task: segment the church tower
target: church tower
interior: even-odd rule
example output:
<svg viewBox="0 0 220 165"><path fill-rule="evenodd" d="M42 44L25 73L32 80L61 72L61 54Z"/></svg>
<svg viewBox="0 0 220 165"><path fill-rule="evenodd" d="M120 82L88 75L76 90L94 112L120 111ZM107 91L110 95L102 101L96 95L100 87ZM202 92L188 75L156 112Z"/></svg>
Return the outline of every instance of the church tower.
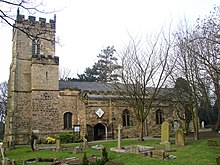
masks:
<svg viewBox="0 0 220 165"><path fill-rule="evenodd" d="M53 112L53 115L58 113L56 109L53 108L58 96L59 88L58 72L59 62L59 58L55 54L55 41L56 19L55 17L47 23L45 18L39 18L38 22L34 16L30 16L26 20L23 14L21 16L18 10L16 19L13 30L13 36L12 40L13 44L12 51L12 60L10 68L10 74L8 84L8 107L5 132L5 141L19 143L27 143L30 133L33 131L41 132L41 130L52 130L52 123L54 119L50 118Z"/></svg>

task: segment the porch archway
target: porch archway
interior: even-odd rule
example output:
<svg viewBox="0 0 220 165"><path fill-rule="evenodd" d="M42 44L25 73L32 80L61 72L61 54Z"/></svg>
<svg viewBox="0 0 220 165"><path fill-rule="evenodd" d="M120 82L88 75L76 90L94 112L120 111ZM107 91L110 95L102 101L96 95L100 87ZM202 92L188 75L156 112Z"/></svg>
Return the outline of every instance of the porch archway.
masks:
<svg viewBox="0 0 220 165"><path fill-rule="evenodd" d="M105 140L106 138L106 134L107 130L105 129L107 129L105 125L101 123L97 123L94 127L94 140Z"/></svg>

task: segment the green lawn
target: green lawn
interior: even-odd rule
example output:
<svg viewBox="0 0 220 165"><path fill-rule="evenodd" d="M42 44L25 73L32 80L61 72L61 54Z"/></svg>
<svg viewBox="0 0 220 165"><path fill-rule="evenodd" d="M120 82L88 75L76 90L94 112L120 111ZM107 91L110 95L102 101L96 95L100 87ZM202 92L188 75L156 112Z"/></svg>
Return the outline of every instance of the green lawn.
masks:
<svg viewBox="0 0 220 165"><path fill-rule="evenodd" d="M207 146L207 140L192 141L186 141L186 146L180 147L175 146L174 142L172 141L171 149L175 149L177 151L175 152L168 153L176 156L177 158L173 160L161 160L154 158L148 158L141 155L129 154L125 154L117 153L109 151L109 147L117 147L117 141L111 141L95 143L90 143L90 145L102 144L107 148L108 154L111 159L119 160L123 161L125 165L147 165L145 164L152 165L190 165L216 165L216 157L220 156L220 146ZM22 165L24 160L37 157L42 158L55 158L60 159L70 157L83 157L83 153L81 154L73 154L73 152L69 150L61 151L58 152L54 151L43 150L34 152L32 152L30 146L16 146L16 149L8 151L6 151L6 156L10 159L16 160L17 164ZM148 140L144 141L128 140L123 140L123 146L135 145L139 145L150 146L157 148L162 148L159 140ZM92 155L100 155L101 151L88 148L86 150L87 156ZM80 144L65 144L64 146L76 146ZM40 165L45 165L51 163L37 163ZM215 139L219 145L220 143L220 139Z"/></svg>

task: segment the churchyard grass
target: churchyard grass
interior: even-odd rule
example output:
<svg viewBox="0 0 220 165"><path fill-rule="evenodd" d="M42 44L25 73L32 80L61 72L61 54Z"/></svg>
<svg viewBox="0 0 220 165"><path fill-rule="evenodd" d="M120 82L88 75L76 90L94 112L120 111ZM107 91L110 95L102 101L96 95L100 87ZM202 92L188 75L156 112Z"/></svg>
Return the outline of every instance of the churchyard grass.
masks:
<svg viewBox="0 0 220 165"><path fill-rule="evenodd" d="M207 146L207 139L205 140L194 141L192 140L186 140L186 146L182 147L179 147L174 144L174 141L171 141L171 149L177 150L174 152L169 152L169 154L176 156L176 159L170 160L162 160L155 158L148 158L141 155L129 154L125 154L113 152L109 151L109 148L113 147L117 147L117 141L108 141L104 142L90 143L90 146L95 146L93 145L101 144L106 147L110 159L118 160L122 160L125 165L143 165L147 164L152 165L194 165L216 165L216 157L220 156L220 146ZM54 151L44 150L32 152L30 146L16 146L16 149L8 151L6 151L6 155L9 159L13 159L18 163L16 164L22 165L24 160L35 158L55 158L60 159L74 157L83 157L83 153L77 154L73 154L73 152L69 150L59 151L58 152ZM151 146L160 149L164 147L159 144L161 140L147 140L143 141L131 140L122 140L122 146L138 145ZM84 150L87 154L87 156L91 155L95 155L100 156L102 151L98 150L95 150L88 148ZM62 144L63 147L69 147L78 146L79 144L76 143L72 144ZM52 163L32 163L32 165L47 165ZM214 139L219 145L220 143L220 139Z"/></svg>

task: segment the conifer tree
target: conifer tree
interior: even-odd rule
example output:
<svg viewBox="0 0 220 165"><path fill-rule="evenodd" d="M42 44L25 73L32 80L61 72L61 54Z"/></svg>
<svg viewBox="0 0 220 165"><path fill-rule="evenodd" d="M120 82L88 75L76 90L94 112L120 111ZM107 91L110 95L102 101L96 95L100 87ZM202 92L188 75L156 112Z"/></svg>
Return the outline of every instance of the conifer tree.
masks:
<svg viewBox="0 0 220 165"><path fill-rule="evenodd" d="M100 54L96 57L98 57L98 62L94 64L91 68L89 67L86 68L83 74L78 74L78 77L80 81L87 81L92 82L96 81L103 82L108 82L117 81L119 77L119 73L118 75L117 72L121 67L121 66L117 64L117 60L119 60L115 57L115 53L116 51L114 47L115 46L109 46L105 49L101 50Z"/></svg>

